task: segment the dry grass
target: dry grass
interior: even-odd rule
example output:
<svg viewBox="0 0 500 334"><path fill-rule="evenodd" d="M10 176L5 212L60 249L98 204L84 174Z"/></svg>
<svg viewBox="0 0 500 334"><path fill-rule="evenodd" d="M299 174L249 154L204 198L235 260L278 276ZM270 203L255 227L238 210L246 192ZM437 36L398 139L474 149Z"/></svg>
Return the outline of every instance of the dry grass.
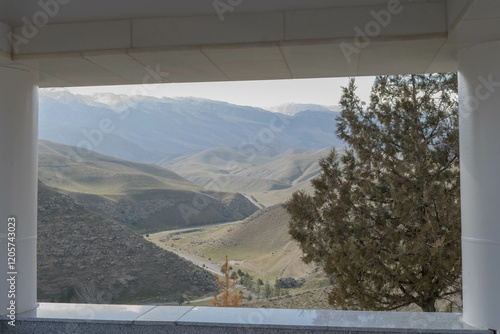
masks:
<svg viewBox="0 0 500 334"><path fill-rule="evenodd" d="M263 299L252 300L252 301L245 300L240 303L240 307L257 308L271 308L294 309L306 309L329 310L341 310L342 308L331 305L328 304L328 293L331 288L327 287L325 288L313 289L300 292L286 296L271 298L269 300ZM462 304L461 297L457 295L452 297L454 305L452 309L448 309L448 303L442 302L437 302L437 310L440 312L445 312L449 311L456 312L462 312ZM399 312L421 312L421 308L414 304L396 310Z"/></svg>
<svg viewBox="0 0 500 334"><path fill-rule="evenodd" d="M211 258L212 262L223 264L226 254L239 264L233 266L235 270L241 269L250 273L255 278L272 281L278 277L292 277L299 278L308 276L315 271L315 266L304 264L301 259L302 253L297 244L291 238L288 233L288 224L289 216L281 206L276 206L258 212L245 220L241 223L202 228L187 232L169 232L151 236L151 241L163 248L173 251L180 251L187 254L204 259Z"/></svg>

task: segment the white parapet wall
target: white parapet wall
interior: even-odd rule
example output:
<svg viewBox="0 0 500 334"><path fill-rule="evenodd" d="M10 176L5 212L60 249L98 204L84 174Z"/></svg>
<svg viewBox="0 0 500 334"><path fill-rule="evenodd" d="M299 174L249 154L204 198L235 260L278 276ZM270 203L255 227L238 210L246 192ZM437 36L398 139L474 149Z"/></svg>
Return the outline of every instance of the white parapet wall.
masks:
<svg viewBox="0 0 500 334"><path fill-rule="evenodd" d="M22 315L17 319L15 327L9 327L5 321L0 322L0 333L33 333L42 334L65 333L77 334L100 333L112 334L187 333L217 334L222 333L246 333L250 334L277 333L402 333L439 334L493 334L488 330L464 324L461 319L461 314L445 313L367 312L321 310L226 308L178 306L118 305L69 304L41 303L37 311L31 314Z"/></svg>

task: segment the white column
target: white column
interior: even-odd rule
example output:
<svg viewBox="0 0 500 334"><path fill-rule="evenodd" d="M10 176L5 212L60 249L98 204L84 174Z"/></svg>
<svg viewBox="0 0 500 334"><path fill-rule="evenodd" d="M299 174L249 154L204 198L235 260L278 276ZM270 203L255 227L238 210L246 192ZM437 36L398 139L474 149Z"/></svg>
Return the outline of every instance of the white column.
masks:
<svg viewBox="0 0 500 334"><path fill-rule="evenodd" d="M36 279L37 275L36 254L37 222L37 150L38 108L38 93L37 78L33 73L16 69L0 67L0 315L7 315L11 300L15 300L17 314L35 309L37 305L37 290ZM8 220L11 217L15 218L15 267L8 268ZM11 287L7 279L15 275L15 298L9 298L9 291ZM18 272L14 275L6 273L11 271Z"/></svg>
<svg viewBox="0 0 500 334"><path fill-rule="evenodd" d="M460 144L461 174L462 238L464 307L464 321L470 324L500 331L500 41L473 46L460 52L459 59Z"/></svg>

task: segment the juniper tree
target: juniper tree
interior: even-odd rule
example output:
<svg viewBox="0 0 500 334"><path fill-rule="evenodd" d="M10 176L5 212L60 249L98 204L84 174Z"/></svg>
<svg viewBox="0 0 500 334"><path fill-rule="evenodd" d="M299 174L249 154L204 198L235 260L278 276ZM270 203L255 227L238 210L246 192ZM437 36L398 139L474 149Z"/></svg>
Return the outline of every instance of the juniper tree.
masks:
<svg viewBox="0 0 500 334"><path fill-rule="evenodd" d="M285 206L291 217L289 231L293 238L298 241L304 254L303 261L319 263L333 280L328 302L349 309L392 310L414 303L426 311L436 311L436 301L461 292L460 219L457 81L456 74L429 74L425 75L384 76L376 78L371 92L369 105L362 103L357 96L354 79L344 88L340 103L343 110L337 120L337 136L347 144L344 154L333 149L328 156L320 160L321 173L312 181L314 195L302 191L295 192Z"/></svg>

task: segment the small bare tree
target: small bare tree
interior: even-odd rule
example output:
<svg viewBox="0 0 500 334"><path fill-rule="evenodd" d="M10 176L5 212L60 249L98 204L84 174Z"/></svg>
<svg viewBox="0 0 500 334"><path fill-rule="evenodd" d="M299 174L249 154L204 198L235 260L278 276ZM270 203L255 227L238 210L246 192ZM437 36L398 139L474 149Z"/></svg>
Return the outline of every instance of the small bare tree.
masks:
<svg viewBox="0 0 500 334"><path fill-rule="evenodd" d="M226 255L225 263L222 267L222 271L224 274L225 279L222 282L218 275L215 275L220 290L218 293L214 291L214 300L211 301L214 307L238 307L238 305L243 296L234 290L240 278L232 279L230 277L230 271L231 269Z"/></svg>

